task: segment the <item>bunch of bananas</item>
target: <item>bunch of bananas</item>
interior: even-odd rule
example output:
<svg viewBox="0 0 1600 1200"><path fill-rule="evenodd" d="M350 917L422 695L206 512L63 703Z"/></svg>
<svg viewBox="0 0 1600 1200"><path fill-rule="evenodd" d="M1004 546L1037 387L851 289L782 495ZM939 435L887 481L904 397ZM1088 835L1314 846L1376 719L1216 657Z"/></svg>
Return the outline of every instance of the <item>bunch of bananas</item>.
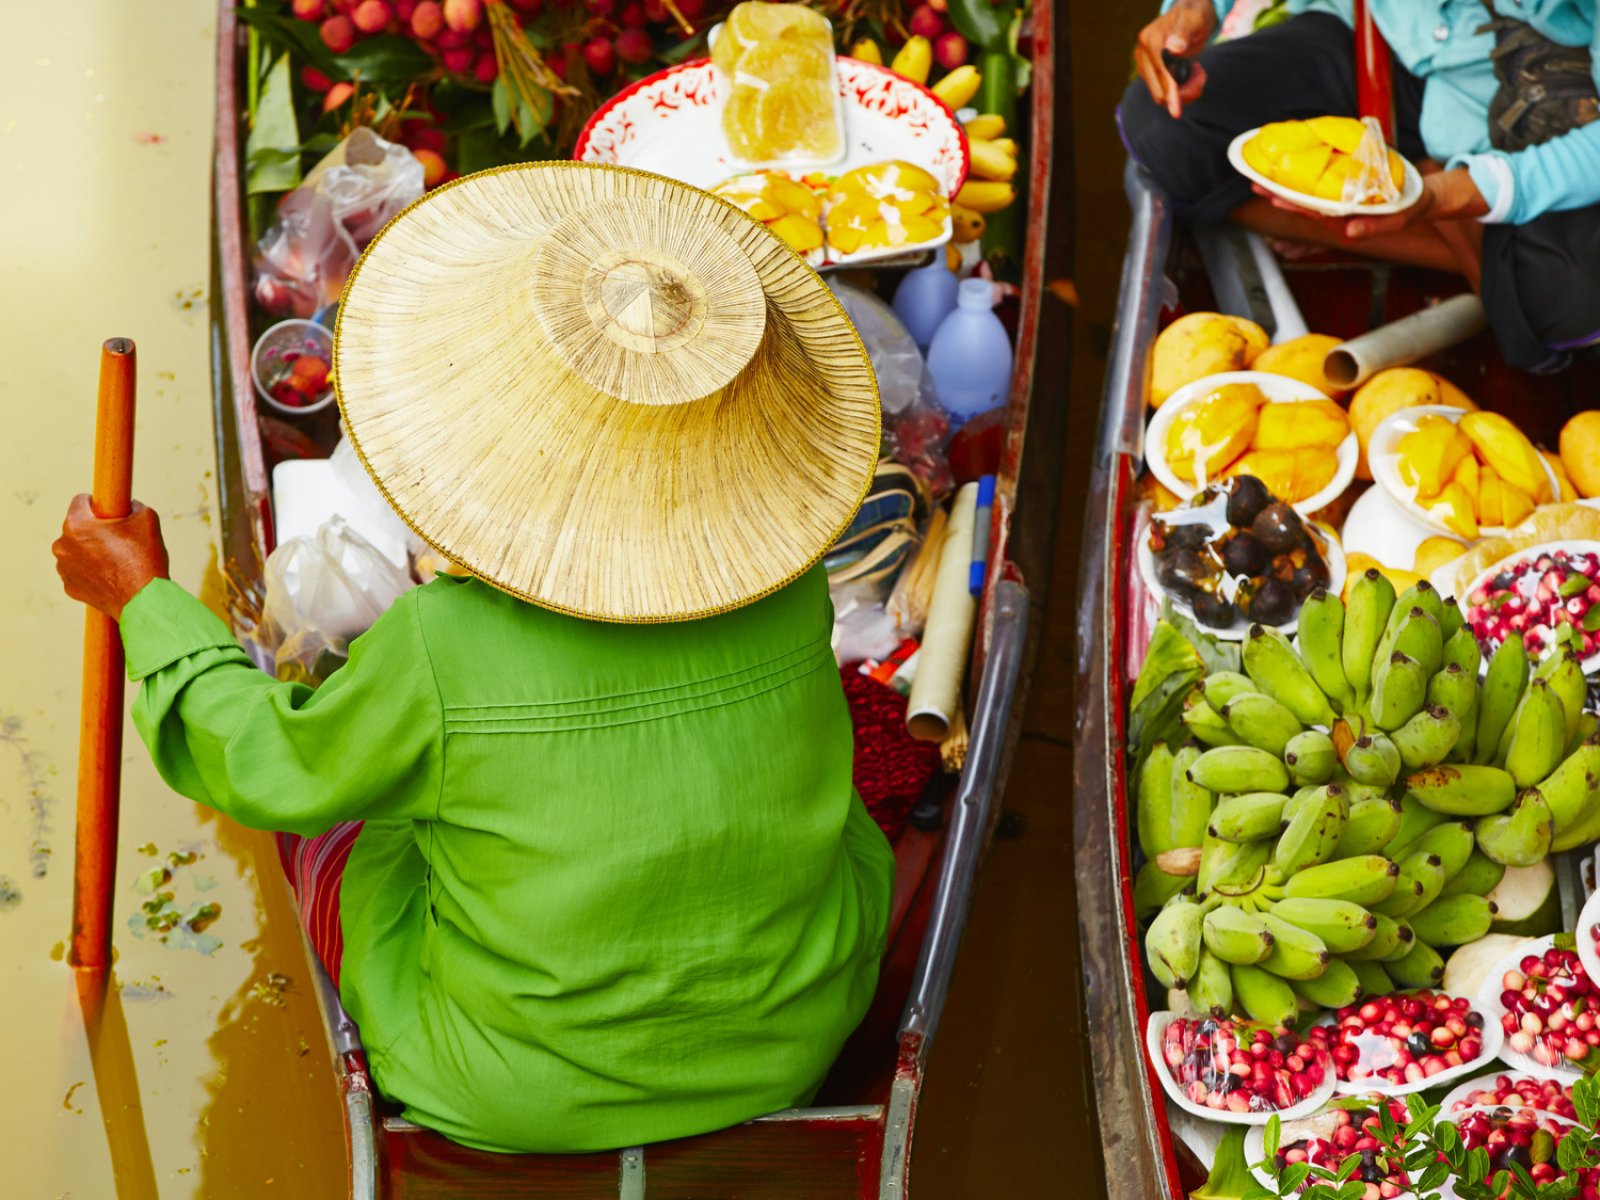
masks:
<svg viewBox="0 0 1600 1200"><path fill-rule="evenodd" d="M1017 196L1012 182L1018 170L1018 148L1015 140L1007 136L1006 118L996 112L976 115L963 124L968 138L971 176L953 199L951 210L954 227L953 241L959 244L980 240L985 230L987 217L1011 207ZM953 111L960 111L970 105L982 87L983 75L972 65L961 65L944 76L929 89ZM918 83L926 83L932 62L931 45L925 37L915 36L908 39L889 65L891 70ZM880 64L884 61L876 42L865 38L851 47L851 56Z"/></svg>
<svg viewBox="0 0 1600 1200"><path fill-rule="evenodd" d="M1175 749L1156 741L1137 769L1137 834L1148 861L1135 882L1135 905L1141 916L1155 914L1145 937L1150 969L1167 988L1186 988L1193 1008L1281 1025L1301 1007L1341 1008L1365 995L1440 984L1444 965L1439 950L1476 941L1490 931L1497 910L1489 897L1509 868L1535 867L1549 853L1600 838L1600 718L1584 711L1586 685L1576 657L1565 647L1531 670L1521 639L1513 635L1494 654L1480 683L1480 649L1458 606L1422 581L1400 593L1375 569L1353 583L1347 604L1319 589L1300 612L1297 645L1272 629L1254 626L1241 649L1242 672L1213 671L1194 686L1181 715L1189 739Z"/></svg>

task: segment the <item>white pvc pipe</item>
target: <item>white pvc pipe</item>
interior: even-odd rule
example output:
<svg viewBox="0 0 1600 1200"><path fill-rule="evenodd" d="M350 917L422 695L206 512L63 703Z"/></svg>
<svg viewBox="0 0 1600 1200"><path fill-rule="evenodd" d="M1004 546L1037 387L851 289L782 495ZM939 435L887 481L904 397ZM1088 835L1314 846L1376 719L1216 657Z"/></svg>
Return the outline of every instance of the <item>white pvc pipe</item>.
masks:
<svg viewBox="0 0 1600 1200"><path fill-rule="evenodd" d="M1486 316L1482 303L1476 295L1468 294L1451 298L1337 346L1326 355L1323 371L1330 382L1341 388L1354 388L1382 369L1409 364L1468 339L1486 327Z"/></svg>

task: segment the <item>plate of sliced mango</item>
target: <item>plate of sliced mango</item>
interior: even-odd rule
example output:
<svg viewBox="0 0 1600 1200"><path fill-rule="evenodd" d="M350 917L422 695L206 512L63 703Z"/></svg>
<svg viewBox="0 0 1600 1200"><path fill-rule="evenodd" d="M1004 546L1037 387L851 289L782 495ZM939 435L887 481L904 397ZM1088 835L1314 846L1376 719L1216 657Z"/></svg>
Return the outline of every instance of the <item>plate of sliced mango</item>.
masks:
<svg viewBox="0 0 1600 1200"><path fill-rule="evenodd" d="M1229 161L1244 176L1298 206L1330 216L1381 215L1403 211L1421 198L1422 176L1413 165L1392 149L1387 150L1388 167L1398 199L1388 199L1375 188L1363 187L1363 168L1357 152L1366 129L1361 121L1353 117L1328 116L1309 119L1275 122L1241 133L1228 148Z"/></svg>

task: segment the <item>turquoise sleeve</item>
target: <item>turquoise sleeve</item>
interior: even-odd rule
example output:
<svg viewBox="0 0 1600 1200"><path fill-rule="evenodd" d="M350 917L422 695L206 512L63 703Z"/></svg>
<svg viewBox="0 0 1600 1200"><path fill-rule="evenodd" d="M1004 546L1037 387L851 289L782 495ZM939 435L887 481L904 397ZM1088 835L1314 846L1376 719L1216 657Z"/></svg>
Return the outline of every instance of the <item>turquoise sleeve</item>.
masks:
<svg viewBox="0 0 1600 1200"><path fill-rule="evenodd" d="M245 826L314 835L342 821L372 817L433 818L442 783L442 712L412 592L401 598L367 633L352 643L350 660L318 690L275 680L256 668L214 614L174 583L158 581L147 586L123 609L122 634L130 675L144 681L133 708L133 720L162 777L179 793L228 814Z"/></svg>

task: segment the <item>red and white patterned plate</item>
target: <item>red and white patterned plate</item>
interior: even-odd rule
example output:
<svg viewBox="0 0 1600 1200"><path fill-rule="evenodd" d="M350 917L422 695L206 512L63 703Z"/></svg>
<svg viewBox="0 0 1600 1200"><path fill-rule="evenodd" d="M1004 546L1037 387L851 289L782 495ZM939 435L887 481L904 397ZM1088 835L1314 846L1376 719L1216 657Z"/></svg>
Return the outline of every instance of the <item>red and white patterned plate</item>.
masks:
<svg viewBox="0 0 1600 1200"><path fill-rule="evenodd" d="M600 106L579 134L573 156L576 161L616 164L650 171L707 189L750 169L732 156L720 125L728 84L707 58L672 67L638 81ZM952 198L967 178L970 152L964 130L949 108L928 89L877 64L840 56L836 61L836 76L844 104L847 149L844 158L816 169L829 175L888 160L903 160L929 171ZM909 246L848 256L850 263L903 255Z"/></svg>

